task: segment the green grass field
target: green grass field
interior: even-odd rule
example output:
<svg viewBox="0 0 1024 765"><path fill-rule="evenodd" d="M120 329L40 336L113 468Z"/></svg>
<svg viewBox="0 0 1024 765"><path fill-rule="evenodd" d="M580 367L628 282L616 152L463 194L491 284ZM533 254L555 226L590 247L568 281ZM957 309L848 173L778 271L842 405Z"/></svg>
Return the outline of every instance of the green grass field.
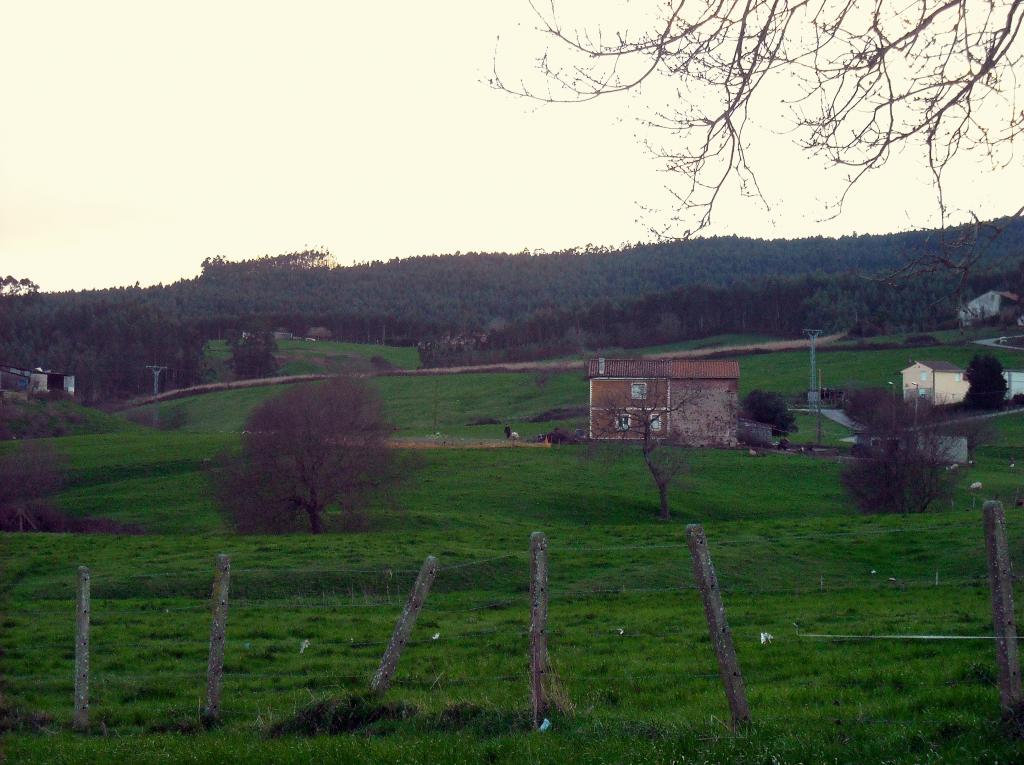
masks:
<svg viewBox="0 0 1024 765"><path fill-rule="evenodd" d="M416 369L420 364L417 348L325 341L295 340L277 340L278 352L274 355L279 364L278 375L295 375L370 371L376 367L372 360L376 358L385 364L399 369ZM216 382L234 379L230 367L230 350L225 340L211 340L206 344L204 356Z"/></svg>
<svg viewBox="0 0 1024 765"><path fill-rule="evenodd" d="M975 354L990 354L998 357L1007 369L1018 369L1024 367L1024 352L1003 349L995 350L971 344L876 350L824 350L817 355L817 364L822 373L823 385L827 387L887 387L889 380L901 387L901 370L909 366L912 360L943 360L965 367ZM797 395L806 391L808 385L809 355L806 350L747 355L736 357L741 369L740 386L741 395L756 388L779 392L788 395Z"/></svg>
<svg viewBox="0 0 1024 765"><path fill-rule="evenodd" d="M140 427L54 439L73 469L60 503L71 515L111 517L147 529L144 536L0 535L0 667L5 751L11 762L191 762L626 763L1015 763L1024 759L1024 747L1001 734L992 640L833 639L813 635L875 636L925 634L983 637L992 633L979 505L986 497L1004 500L1014 566L1024 565L1024 512L1012 506L1024 479L1010 462L1024 456L1024 414L994 418L998 439L961 473L954 503L917 516L862 516L850 505L839 484L839 463L797 455L749 456L744 450L693 452L690 471L672 490L673 521L656 521L657 495L635 452L577 447L418 450L400 453L409 478L366 512L367 530L348 534L235 536L216 506L210 481L217 453L235 448L247 410L280 387L226 392L166 403L188 408L186 428L170 433ZM552 426L524 420L548 410L587 402L581 375L494 375L376 379L389 412L402 434L501 438L500 425L468 425L485 417L520 428ZM350 720L354 731L332 735L272 735L276 723L309 719L308 705L365 690L417 569L427 554L438 555L442 567L385 701L404 704L396 719ZM705 524L755 719L750 730L733 735L684 540L686 522ZM551 730L541 734L528 729L528 534L544 530L550 541L550 582ZM233 557L222 724L208 731L197 724L203 700L213 560L221 551ZM75 569L92 568L92 732L70 732ZM741 357L744 374L789 378L788 366L776 357ZM877 350L848 363L869 381L894 360ZM782 354L800 365L792 379L802 386L807 354ZM801 436L814 429L809 417L799 417ZM842 429L829 422L828 439L839 438Z"/></svg>

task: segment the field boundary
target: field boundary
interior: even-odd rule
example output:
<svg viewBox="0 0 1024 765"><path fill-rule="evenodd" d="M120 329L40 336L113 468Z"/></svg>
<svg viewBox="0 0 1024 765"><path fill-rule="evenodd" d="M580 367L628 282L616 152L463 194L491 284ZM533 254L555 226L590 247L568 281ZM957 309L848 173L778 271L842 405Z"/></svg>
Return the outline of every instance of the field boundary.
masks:
<svg viewBox="0 0 1024 765"><path fill-rule="evenodd" d="M422 377L456 375L538 372L585 372L586 362L578 360L513 362L477 365L412 369L393 369L355 373L356 377ZM197 385L166 392L127 400L114 406L112 412L183 398L228 390L318 381L337 376L323 373L288 376L282 376ZM651 359L692 358L707 358L725 355L741 355L796 350L809 347L809 339L796 339L658 353L639 354L638 358ZM818 338L817 342L819 346L832 344L842 338L842 332Z"/></svg>

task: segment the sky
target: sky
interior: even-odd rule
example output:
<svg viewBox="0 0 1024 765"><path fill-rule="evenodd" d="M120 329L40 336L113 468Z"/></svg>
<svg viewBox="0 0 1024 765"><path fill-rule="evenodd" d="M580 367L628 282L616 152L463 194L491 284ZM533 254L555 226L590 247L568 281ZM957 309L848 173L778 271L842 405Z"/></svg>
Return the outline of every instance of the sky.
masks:
<svg viewBox="0 0 1024 765"><path fill-rule="evenodd" d="M543 47L527 0L437 0L433 3L245 2L78 2L18 3L0 0L0 273L30 277L48 291L166 282L196 275L206 257L249 258L316 247L327 247L341 264L456 251L548 251L589 244L610 245L651 240L650 228L662 222L643 208L667 205L666 187L678 182L647 155L638 140L641 103L626 94L583 105L542 105L489 88L496 51L505 80L529 71ZM768 125L750 134L768 208L729 190L706 233L775 237L883 232L934 225L934 196L919 157L903 157L856 189L840 217L826 221L823 203L842 181ZM958 205L987 217L1009 213L1012 190L1024 181L1019 162L1000 173L972 160L957 171Z"/></svg>

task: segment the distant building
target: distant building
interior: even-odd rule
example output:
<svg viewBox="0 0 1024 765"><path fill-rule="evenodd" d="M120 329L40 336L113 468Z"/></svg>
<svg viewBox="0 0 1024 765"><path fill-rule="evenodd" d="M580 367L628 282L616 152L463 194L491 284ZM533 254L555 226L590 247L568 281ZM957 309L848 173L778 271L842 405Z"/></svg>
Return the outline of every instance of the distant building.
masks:
<svg viewBox="0 0 1024 765"><path fill-rule="evenodd" d="M903 399L908 400L918 397L925 399L937 405L955 404L963 401L967 393L969 385L965 378L963 369L949 362L943 361L916 361L902 372Z"/></svg>
<svg viewBox="0 0 1024 765"><path fill-rule="evenodd" d="M327 327L319 326L315 326L308 329L306 335L306 339L321 340L328 340L333 337L333 333Z"/></svg>
<svg viewBox="0 0 1024 765"><path fill-rule="evenodd" d="M284 328L280 328L272 332L274 340L289 340L293 339L293 333Z"/></svg>
<svg viewBox="0 0 1024 765"><path fill-rule="evenodd" d="M651 432L676 437L689 445L711 447L732 447L737 445L738 390L739 366L736 361L611 359L598 358L589 360L588 373L590 392L590 437L601 440L634 440L643 438L644 433L637 425L638 418L647 418Z"/></svg>
<svg viewBox="0 0 1024 765"><path fill-rule="evenodd" d="M1018 370L1004 370L1003 375L1007 383L1006 398L1010 399L1015 395L1020 394L1024 394L1024 371Z"/></svg>
<svg viewBox="0 0 1024 765"><path fill-rule="evenodd" d="M969 325L981 323L989 319L1002 316L1005 320L1018 320L1020 296L1015 293L1007 291L990 290L968 302L959 311L960 324Z"/></svg>
<svg viewBox="0 0 1024 765"><path fill-rule="evenodd" d="M39 368L31 369L7 365L2 365L0 369L0 391L16 393L26 395L33 393L40 393L57 390L74 396L75 388L75 379L74 375L69 375Z"/></svg>

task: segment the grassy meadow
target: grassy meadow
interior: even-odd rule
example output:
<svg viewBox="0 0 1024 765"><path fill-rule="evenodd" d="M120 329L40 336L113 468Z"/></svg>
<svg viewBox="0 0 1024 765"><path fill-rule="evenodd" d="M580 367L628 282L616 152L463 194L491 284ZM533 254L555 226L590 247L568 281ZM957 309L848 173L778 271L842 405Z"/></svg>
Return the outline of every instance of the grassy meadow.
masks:
<svg viewBox="0 0 1024 765"><path fill-rule="evenodd" d="M5 751L11 762L238 762L565 763L1015 763L1024 758L1024 747L1001 732L979 502L992 497L1004 500L1014 566L1024 565L1024 511L1013 507L1024 467L1024 414L994 418L999 437L963 472L953 504L911 516L860 516L843 495L836 459L712 450L692 453L690 471L672 490L673 521L656 521L657 494L636 453L614 448L437 448L401 452L408 478L366 513L364 531L323 535L241 536L233 534L214 501L210 481L217 453L236 448L245 414L277 387L224 392L164 403L189 409L182 430L165 432L110 421L110 430L53 439L69 460L72 477L59 502L71 515L112 517L147 530L139 536L9 534L0 536L0 667ZM440 431L458 438L501 438L500 425L470 425L487 418L522 429L553 425L527 421L545 412L587 403L582 375L490 374L374 380L400 434L421 436ZM720 580L754 719L750 729L733 734L685 543L685 524L703 523ZM550 731L530 731L527 676L529 533L543 529L550 542ZM213 560L221 551L233 556L222 723L207 731L198 722L203 701ZM388 694L379 703L360 700L425 555L438 555L441 569ZM70 732L75 569L88 564L92 573L92 727L87 735ZM804 384L806 353L742 356L742 373L768 389ZM819 357L868 384L908 351L842 351ZM331 720L310 706L339 700L351 705ZM922 634L982 638L920 641L885 637ZM912 352L919 358L949 358L956 346ZM814 430L810 417L800 417L801 436ZM828 439L839 439L842 429L827 422ZM342 733L306 735L333 725Z"/></svg>
<svg viewBox="0 0 1024 765"><path fill-rule="evenodd" d="M279 366L277 374L284 375L329 374L347 372L364 372L383 367L413 369L419 366L419 354L415 347L406 347L362 344L321 340L315 341L295 339L276 341L278 351L274 354ZM225 340L211 340L205 346L205 358L215 381L234 380L229 362L231 353Z"/></svg>

